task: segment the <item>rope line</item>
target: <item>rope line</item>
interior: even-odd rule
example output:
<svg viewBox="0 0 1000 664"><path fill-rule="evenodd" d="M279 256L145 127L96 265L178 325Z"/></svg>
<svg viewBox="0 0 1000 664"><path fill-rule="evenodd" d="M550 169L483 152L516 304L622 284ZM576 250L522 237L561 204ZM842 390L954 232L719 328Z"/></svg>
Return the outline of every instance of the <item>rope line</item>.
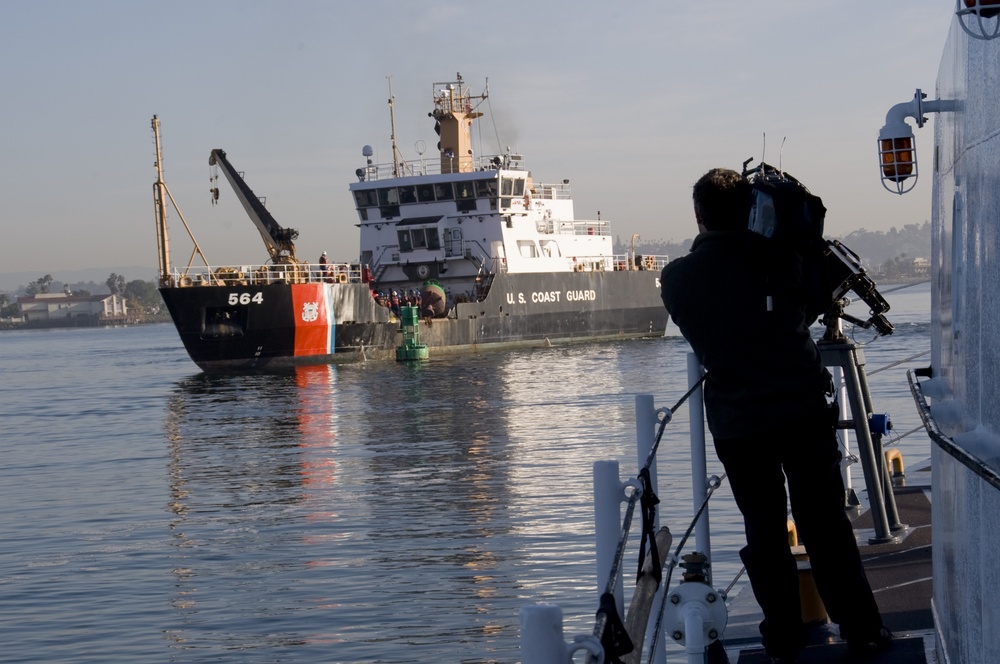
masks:
<svg viewBox="0 0 1000 664"><path fill-rule="evenodd" d="M895 443L904 438L912 434L922 431L926 431L926 425L921 424L921 425L910 430L900 435L891 435L891 442Z"/></svg>
<svg viewBox="0 0 1000 664"><path fill-rule="evenodd" d="M904 359L884 366L867 373L868 376L870 376L889 369L914 360L921 357L930 354L930 349L913 355Z"/></svg>
<svg viewBox="0 0 1000 664"><path fill-rule="evenodd" d="M643 575L643 565L646 555L646 543L649 542L650 554L653 564L652 575L658 586L662 578L662 571L659 560L659 556L654 529L656 506L660 501L653 491L649 468L643 468L638 475L642 488L642 492L640 496L640 501L642 520L642 535L638 557L638 567L636 577L637 584Z"/></svg>
<svg viewBox="0 0 1000 664"><path fill-rule="evenodd" d="M930 280L921 281L912 283L897 285L896 287L888 289L883 289L882 292L884 294L888 294L896 291L915 286L930 283Z"/></svg>

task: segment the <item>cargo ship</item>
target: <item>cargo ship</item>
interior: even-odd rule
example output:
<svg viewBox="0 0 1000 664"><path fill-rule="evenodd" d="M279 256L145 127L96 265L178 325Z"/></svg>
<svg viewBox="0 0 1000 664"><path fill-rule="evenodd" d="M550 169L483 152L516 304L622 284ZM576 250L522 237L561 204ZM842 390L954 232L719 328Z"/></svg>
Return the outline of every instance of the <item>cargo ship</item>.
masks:
<svg viewBox="0 0 1000 664"><path fill-rule="evenodd" d="M157 178L154 188L160 292L190 358L205 372L272 370L301 365L393 358L405 346L420 348L427 355L575 342L663 336L668 318L659 296L659 273L667 257L635 255L634 247L615 255L609 221L576 219L569 179L548 183L534 180L521 155L508 150L491 156L474 153L470 129L490 91L473 94L459 75L455 81L433 84L431 117L438 140L438 158L404 160L393 139L391 164L374 164L372 147L362 148L363 162L348 187L358 213L360 248L357 260L345 263L300 261L294 245L298 232L277 222L221 149L211 150L209 162L213 169L212 197L219 198L218 173L225 177L262 237L268 256L265 261L232 266L211 266L164 183L158 117L153 117ZM172 266L166 224L168 198L180 216L194 246L187 266ZM390 89L390 119L394 122Z"/></svg>

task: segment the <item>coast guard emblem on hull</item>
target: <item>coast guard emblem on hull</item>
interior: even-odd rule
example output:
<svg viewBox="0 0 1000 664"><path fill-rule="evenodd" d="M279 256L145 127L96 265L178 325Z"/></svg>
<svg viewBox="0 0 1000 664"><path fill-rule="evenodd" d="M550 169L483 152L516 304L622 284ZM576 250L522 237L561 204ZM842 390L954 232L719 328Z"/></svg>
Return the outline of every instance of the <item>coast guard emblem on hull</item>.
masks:
<svg viewBox="0 0 1000 664"><path fill-rule="evenodd" d="M318 302L304 302L301 317L304 322L315 322L319 317L319 311Z"/></svg>

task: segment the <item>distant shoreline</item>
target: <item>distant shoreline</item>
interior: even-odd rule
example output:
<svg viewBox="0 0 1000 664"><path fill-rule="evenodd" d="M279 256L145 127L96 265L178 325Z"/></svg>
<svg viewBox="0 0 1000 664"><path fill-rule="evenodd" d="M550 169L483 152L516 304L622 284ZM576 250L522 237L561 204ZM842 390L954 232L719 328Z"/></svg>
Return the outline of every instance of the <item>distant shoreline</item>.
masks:
<svg viewBox="0 0 1000 664"><path fill-rule="evenodd" d="M930 277L911 277L889 278L881 279L873 277L872 278L877 285L892 286L907 286L918 285L924 283L930 283Z"/></svg>

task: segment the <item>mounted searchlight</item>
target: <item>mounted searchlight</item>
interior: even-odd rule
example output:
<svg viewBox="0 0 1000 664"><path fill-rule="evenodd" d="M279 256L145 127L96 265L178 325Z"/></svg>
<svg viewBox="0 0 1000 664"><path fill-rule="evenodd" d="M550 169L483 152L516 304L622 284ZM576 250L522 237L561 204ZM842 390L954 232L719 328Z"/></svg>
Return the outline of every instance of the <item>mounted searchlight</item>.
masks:
<svg viewBox="0 0 1000 664"><path fill-rule="evenodd" d="M914 132L905 118L914 118L921 129L927 120L923 113L946 112L953 112L960 109L960 102L956 100L936 100L925 102L926 94L917 89L913 100L895 105L887 112L886 123L880 130L878 140L882 184L888 191L902 195L912 190L916 183L918 173Z"/></svg>
<svg viewBox="0 0 1000 664"><path fill-rule="evenodd" d="M1000 35L1000 0L956 0L956 9L955 13L963 30L973 38L983 40L991 40Z"/></svg>

